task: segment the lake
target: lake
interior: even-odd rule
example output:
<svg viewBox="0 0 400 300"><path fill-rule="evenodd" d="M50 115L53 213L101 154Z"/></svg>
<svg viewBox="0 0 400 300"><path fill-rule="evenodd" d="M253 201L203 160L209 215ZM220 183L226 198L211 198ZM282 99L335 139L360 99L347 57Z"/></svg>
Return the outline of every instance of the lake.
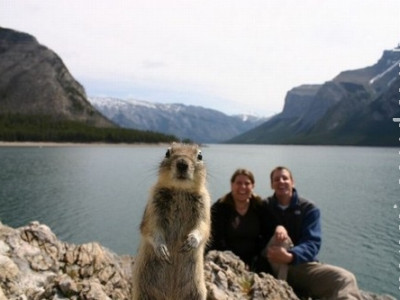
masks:
<svg viewBox="0 0 400 300"><path fill-rule="evenodd" d="M394 148L314 146L230 145L205 145L202 150L208 173L208 185L213 201L229 191L230 187L229 179L236 168L243 167L252 170L256 179L256 193L264 197L270 195L269 173L277 165L288 166L293 172L296 186L300 195L315 202L321 210L322 218L323 244L319 257L321 261L347 268L356 275L360 288L374 292L399 296L400 256L400 190L399 179L400 151ZM97 241L117 253L135 255L139 240L139 226L150 188L155 183L158 165L166 151L166 146L144 145L131 146L125 145L83 145L49 147L0 147L0 222L13 227L23 226L34 220L47 224L60 239L75 244Z"/></svg>

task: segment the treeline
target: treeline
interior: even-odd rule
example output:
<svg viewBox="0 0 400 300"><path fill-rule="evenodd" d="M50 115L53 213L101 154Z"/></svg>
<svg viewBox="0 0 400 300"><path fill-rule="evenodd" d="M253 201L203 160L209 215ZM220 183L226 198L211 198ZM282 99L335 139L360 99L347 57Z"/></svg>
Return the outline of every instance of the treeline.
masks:
<svg viewBox="0 0 400 300"><path fill-rule="evenodd" d="M0 114L0 141L23 142L29 141L34 142L66 142L89 143L93 142L116 143L169 143L173 141L178 141L177 137L149 131L143 131L131 129L117 128L99 128L88 125L82 122L55 119L55 117L42 115Z"/></svg>

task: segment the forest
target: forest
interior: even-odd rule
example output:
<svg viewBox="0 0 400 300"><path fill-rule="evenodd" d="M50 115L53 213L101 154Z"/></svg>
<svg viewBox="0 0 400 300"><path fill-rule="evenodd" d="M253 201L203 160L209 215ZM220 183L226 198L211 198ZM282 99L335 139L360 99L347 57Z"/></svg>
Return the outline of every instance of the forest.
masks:
<svg viewBox="0 0 400 300"><path fill-rule="evenodd" d="M65 142L88 143L96 142L113 143L169 143L174 141L178 141L178 138L172 135L163 135L165 134L149 131L142 131L133 129L117 128L98 128L82 122L58 119L54 117L45 115L0 114L0 140L11 142Z"/></svg>

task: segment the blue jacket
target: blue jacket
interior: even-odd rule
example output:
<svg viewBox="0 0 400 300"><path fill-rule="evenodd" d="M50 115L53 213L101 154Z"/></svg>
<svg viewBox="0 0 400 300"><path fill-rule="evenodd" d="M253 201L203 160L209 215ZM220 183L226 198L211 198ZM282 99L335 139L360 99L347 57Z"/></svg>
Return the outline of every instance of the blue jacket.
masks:
<svg viewBox="0 0 400 300"><path fill-rule="evenodd" d="M274 226L283 225L286 229L295 246L289 250L294 256L292 263L294 265L307 262L317 261L317 255L321 246L321 236L320 211L313 203L303 198L298 197L297 191L293 188L293 195L289 207L285 210L278 206L278 200L274 195L266 200L267 214L267 218L270 218L273 222Z"/></svg>

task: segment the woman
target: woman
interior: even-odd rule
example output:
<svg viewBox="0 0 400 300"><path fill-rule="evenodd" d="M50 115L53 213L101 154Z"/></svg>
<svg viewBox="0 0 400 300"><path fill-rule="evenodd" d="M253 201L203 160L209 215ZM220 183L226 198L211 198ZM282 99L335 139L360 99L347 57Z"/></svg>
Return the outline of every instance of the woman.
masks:
<svg viewBox="0 0 400 300"><path fill-rule="evenodd" d="M244 169L237 169L233 174L231 178L231 191L213 204L211 210L212 224L211 241L208 250L229 250L238 256L247 266L251 271L269 271L265 259L261 258L260 254L266 243L272 235L273 231L267 223L263 209L263 200L253 192L255 184L254 176L251 171Z"/></svg>

